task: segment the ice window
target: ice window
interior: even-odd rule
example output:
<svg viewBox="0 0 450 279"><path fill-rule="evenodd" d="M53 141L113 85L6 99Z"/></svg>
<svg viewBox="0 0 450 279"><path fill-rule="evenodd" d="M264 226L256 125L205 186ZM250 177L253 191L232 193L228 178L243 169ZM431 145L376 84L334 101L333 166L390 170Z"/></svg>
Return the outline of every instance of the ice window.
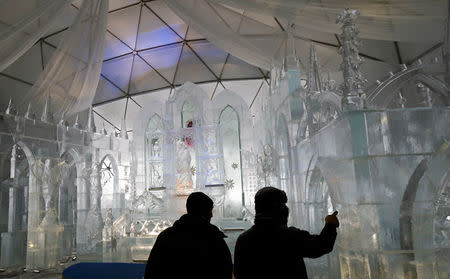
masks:
<svg viewBox="0 0 450 279"><path fill-rule="evenodd" d="M225 175L225 188L226 194L224 208L224 213L225 217L238 217L241 211L242 201L242 177L241 154L240 129L239 122L239 118L235 110L231 106L227 106L222 112L220 116L220 135L222 136L223 144L224 167Z"/></svg>
<svg viewBox="0 0 450 279"><path fill-rule="evenodd" d="M147 188L156 188L163 187L163 154L162 150L163 144L163 140L162 133L163 125L161 117L156 114L151 117L148 124L145 139L145 150L146 166L147 184Z"/></svg>

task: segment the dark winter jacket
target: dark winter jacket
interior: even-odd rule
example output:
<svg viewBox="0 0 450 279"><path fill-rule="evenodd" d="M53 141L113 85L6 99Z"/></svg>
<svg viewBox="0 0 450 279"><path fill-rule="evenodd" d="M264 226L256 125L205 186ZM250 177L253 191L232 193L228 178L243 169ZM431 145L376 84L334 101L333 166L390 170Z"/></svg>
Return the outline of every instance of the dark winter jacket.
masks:
<svg viewBox="0 0 450 279"><path fill-rule="evenodd" d="M145 274L145 279L169 279L190 278L211 279L215 278L220 279L231 279L232 275L232 261L230 252L224 240L225 235L215 226L201 218L187 214L184 215L169 228L160 233L152 249L148 259Z"/></svg>
<svg viewBox="0 0 450 279"><path fill-rule="evenodd" d="M320 235L312 235L306 231L300 230L294 227L288 227L275 224L269 220L262 220L240 235L236 243L234 258L234 274L237 279L271 279L275 278L280 279L300 279L307 278L307 274L303 258L316 258L332 251L337 234L335 225L326 224Z"/></svg>

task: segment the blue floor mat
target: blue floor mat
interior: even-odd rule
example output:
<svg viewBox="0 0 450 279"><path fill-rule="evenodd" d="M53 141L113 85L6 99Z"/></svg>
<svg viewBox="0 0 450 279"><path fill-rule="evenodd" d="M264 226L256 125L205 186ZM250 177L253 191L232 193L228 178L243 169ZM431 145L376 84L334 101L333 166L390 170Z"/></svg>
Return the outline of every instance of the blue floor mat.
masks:
<svg viewBox="0 0 450 279"><path fill-rule="evenodd" d="M65 269L62 275L64 279L98 279L102 278L115 279L139 279L143 278L145 271L145 264L123 263L79 263Z"/></svg>

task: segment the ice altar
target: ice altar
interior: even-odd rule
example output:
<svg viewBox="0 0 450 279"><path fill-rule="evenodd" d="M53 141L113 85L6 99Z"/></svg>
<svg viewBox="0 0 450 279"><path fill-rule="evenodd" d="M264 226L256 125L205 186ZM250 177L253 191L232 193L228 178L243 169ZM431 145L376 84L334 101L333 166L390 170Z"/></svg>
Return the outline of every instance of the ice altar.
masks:
<svg viewBox="0 0 450 279"><path fill-rule="evenodd" d="M215 205L213 222L226 231L231 251L238 234L253 223L253 195L260 186L279 187L288 193L292 224L317 233L323 224L323 217L334 209L338 210L341 223L335 250L328 256L307 262L309 273L322 278L448 278L450 244L449 189L450 184L449 103L448 65L436 58L405 66L368 89L360 67L362 60L358 53L357 29L354 22L359 13L347 9L337 20L342 24L341 49L344 83L339 88L333 80L321 78L316 52L312 45L307 74L302 76L295 48L291 45L281 68L275 67L271 70L270 95L257 115L251 116L246 102L234 92L225 89L211 100L200 87L189 82L180 87L164 102L154 102L136 118L132 141L124 131L119 135L96 130L91 109L87 124L69 126L64 120L57 123L52 119L50 97L41 116L37 118L30 108L24 116L16 114L12 102L0 118L1 175L0 224L0 268L25 267L29 269L62 268L77 258L90 261L134 261L145 260L158 234L182 214L187 195L194 191L203 191L213 198ZM306 87L301 82L302 77L307 79Z"/></svg>

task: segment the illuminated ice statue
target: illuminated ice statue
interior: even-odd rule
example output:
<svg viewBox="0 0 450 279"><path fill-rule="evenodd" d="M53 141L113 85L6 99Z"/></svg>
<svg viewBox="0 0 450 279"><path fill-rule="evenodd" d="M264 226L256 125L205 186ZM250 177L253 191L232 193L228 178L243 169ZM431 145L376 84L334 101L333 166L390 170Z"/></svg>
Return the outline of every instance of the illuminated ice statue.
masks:
<svg viewBox="0 0 450 279"><path fill-rule="evenodd" d="M51 225L58 224L57 207L56 209L57 203L59 186L61 181L67 170L66 164L64 161L60 162L54 166L52 166L52 159L46 159L42 175L42 191L43 197L45 204L45 216L41 222L41 226L47 226Z"/></svg>

